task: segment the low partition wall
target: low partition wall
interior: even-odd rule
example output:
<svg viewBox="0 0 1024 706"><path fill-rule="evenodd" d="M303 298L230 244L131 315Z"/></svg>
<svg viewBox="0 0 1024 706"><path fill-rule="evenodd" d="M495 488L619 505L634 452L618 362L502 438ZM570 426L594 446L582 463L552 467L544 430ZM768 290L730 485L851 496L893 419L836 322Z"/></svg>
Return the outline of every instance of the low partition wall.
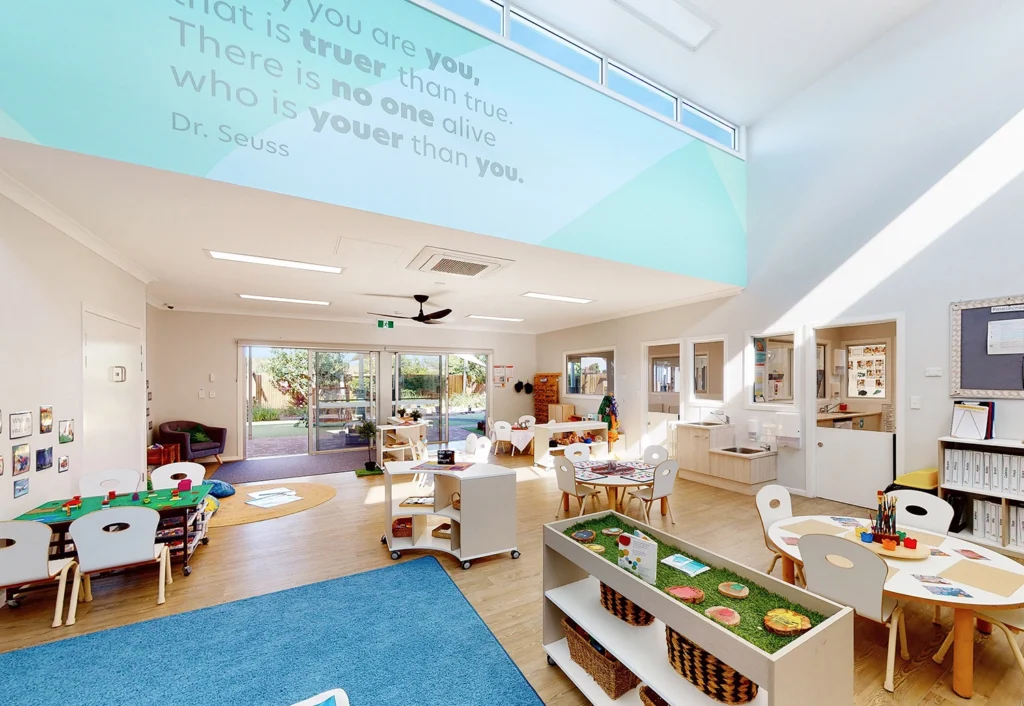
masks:
<svg viewBox="0 0 1024 706"><path fill-rule="evenodd" d="M551 662L559 665L593 703L613 703L585 671L570 660L562 621L567 616L671 705L718 704L676 673L669 661L665 635L666 625L760 687L753 704L760 706L820 706L824 694L830 706L852 706L854 690L854 611L615 512L604 512L547 524L544 531L544 574L543 643ZM824 620L771 654L584 546L564 533L572 526L592 520L608 520L620 527L635 527L652 538L714 568L724 569L788 601L824 616ZM628 624L602 608L599 584L603 583L656 617L654 623L643 628ZM635 688L614 704L640 704ZM715 606L714 596L707 595L705 606Z"/></svg>

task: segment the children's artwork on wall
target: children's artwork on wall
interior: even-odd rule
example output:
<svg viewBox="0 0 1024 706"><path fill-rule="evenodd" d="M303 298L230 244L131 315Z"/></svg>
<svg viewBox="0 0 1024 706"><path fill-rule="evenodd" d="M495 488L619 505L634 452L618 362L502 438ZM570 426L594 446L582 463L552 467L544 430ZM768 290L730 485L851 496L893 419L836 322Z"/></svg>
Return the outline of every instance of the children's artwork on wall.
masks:
<svg viewBox="0 0 1024 706"><path fill-rule="evenodd" d="M53 410L52 406L42 406L40 409L40 434L47 434L53 432Z"/></svg>
<svg viewBox="0 0 1024 706"><path fill-rule="evenodd" d="M16 499L28 494L29 488L29 478L14 481L14 498Z"/></svg>
<svg viewBox="0 0 1024 706"><path fill-rule="evenodd" d="M70 461L68 456L61 456L58 461L58 473L63 473L68 471L70 466L69 465Z"/></svg>
<svg viewBox="0 0 1024 706"><path fill-rule="evenodd" d="M31 465L31 450L29 444L21 444L13 447L12 454L12 475L17 476L29 472Z"/></svg>
<svg viewBox="0 0 1024 706"><path fill-rule="evenodd" d="M51 468L53 465L53 450L51 446L46 448L38 449L36 451L36 471L39 472Z"/></svg>
<svg viewBox="0 0 1024 706"><path fill-rule="evenodd" d="M151 431L153 430L153 423L154 422L150 421L148 423L148 430Z"/></svg>
<svg viewBox="0 0 1024 706"><path fill-rule="evenodd" d="M61 420L58 425L59 441L60 444L70 443L74 441L74 420Z"/></svg>
<svg viewBox="0 0 1024 706"><path fill-rule="evenodd" d="M30 437L33 433L33 420L31 412L21 412L10 414L10 439L16 439Z"/></svg>

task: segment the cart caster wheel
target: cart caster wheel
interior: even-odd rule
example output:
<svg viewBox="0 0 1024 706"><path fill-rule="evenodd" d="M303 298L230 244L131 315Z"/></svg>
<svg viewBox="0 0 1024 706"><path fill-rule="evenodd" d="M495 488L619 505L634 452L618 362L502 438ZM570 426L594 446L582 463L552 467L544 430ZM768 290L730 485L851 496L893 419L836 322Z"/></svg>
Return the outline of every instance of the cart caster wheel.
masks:
<svg viewBox="0 0 1024 706"><path fill-rule="evenodd" d="M190 566L184 566L183 569L183 575L187 577L191 575L192 573L192 567Z"/></svg>
<svg viewBox="0 0 1024 706"><path fill-rule="evenodd" d="M201 542L204 546L209 544L209 540L210 541L208 537L203 537L201 540Z"/></svg>
<svg viewBox="0 0 1024 706"><path fill-rule="evenodd" d="M20 600L15 599L11 599L6 602L7 607L14 609L20 608L21 605Z"/></svg>
<svg viewBox="0 0 1024 706"><path fill-rule="evenodd" d="M518 550L514 550L511 552L511 556L513 560L520 558L521 554Z"/></svg>
<svg viewBox="0 0 1024 706"><path fill-rule="evenodd" d="M386 544L387 542L386 535L382 535L381 540L380 539L381 544Z"/></svg>
<svg viewBox="0 0 1024 706"><path fill-rule="evenodd" d="M397 560L401 558L401 553L397 551L392 551L391 554L391 559L393 560Z"/></svg>
<svg viewBox="0 0 1024 706"><path fill-rule="evenodd" d="M469 561L463 561L461 567L462 565L463 570L469 570L471 566L471 562Z"/></svg>
<svg viewBox="0 0 1024 706"><path fill-rule="evenodd" d="M547 658L547 662L549 666L557 666L555 661L554 661L550 655L548 655Z"/></svg>

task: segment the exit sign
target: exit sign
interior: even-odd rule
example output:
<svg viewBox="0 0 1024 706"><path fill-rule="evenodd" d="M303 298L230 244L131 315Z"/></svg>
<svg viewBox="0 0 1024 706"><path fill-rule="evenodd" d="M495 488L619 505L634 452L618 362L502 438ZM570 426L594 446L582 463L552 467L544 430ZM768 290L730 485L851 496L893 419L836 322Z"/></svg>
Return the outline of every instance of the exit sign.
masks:
<svg viewBox="0 0 1024 706"><path fill-rule="evenodd" d="M393 329L395 322L391 320L377 320L377 327L381 329Z"/></svg>

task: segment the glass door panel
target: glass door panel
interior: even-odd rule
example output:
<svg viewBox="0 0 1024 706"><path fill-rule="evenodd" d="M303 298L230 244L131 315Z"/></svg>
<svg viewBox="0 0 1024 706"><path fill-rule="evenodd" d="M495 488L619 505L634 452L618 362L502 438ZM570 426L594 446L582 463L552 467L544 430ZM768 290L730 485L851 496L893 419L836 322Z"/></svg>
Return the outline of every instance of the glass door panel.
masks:
<svg viewBox="0 0 1024 706"><path fill-rule="evenodd" d="M394 381L395 387L394 404L395 414L400 409L405 409L408 415L414 410L419 410L422 419L431 423L427 431L427 442L433 444L447 443L448 437L445 397L446 356L437 354L422 354L400 353L394 357Z"/></svg>
<svg viewBox="0 0 1024 706"><path fill-rule="evenodd" d="M371 353L332 351L312 351L311 362L315 387L311 407L314 423L311 427L311 450L315 453L366 447L366 442L356 434L356 427L367 419L376 419L376 355Z"/></svg>
<svg viewBox="0 0 1024 706"><path fill-rule="evenodd" d="M447 380L446 428L448 429L448 441L457 442L465 440L470 432L481 436L484 432L487 415L487 354L464 354L454 353L447 356L448 369Z"/></svg>

